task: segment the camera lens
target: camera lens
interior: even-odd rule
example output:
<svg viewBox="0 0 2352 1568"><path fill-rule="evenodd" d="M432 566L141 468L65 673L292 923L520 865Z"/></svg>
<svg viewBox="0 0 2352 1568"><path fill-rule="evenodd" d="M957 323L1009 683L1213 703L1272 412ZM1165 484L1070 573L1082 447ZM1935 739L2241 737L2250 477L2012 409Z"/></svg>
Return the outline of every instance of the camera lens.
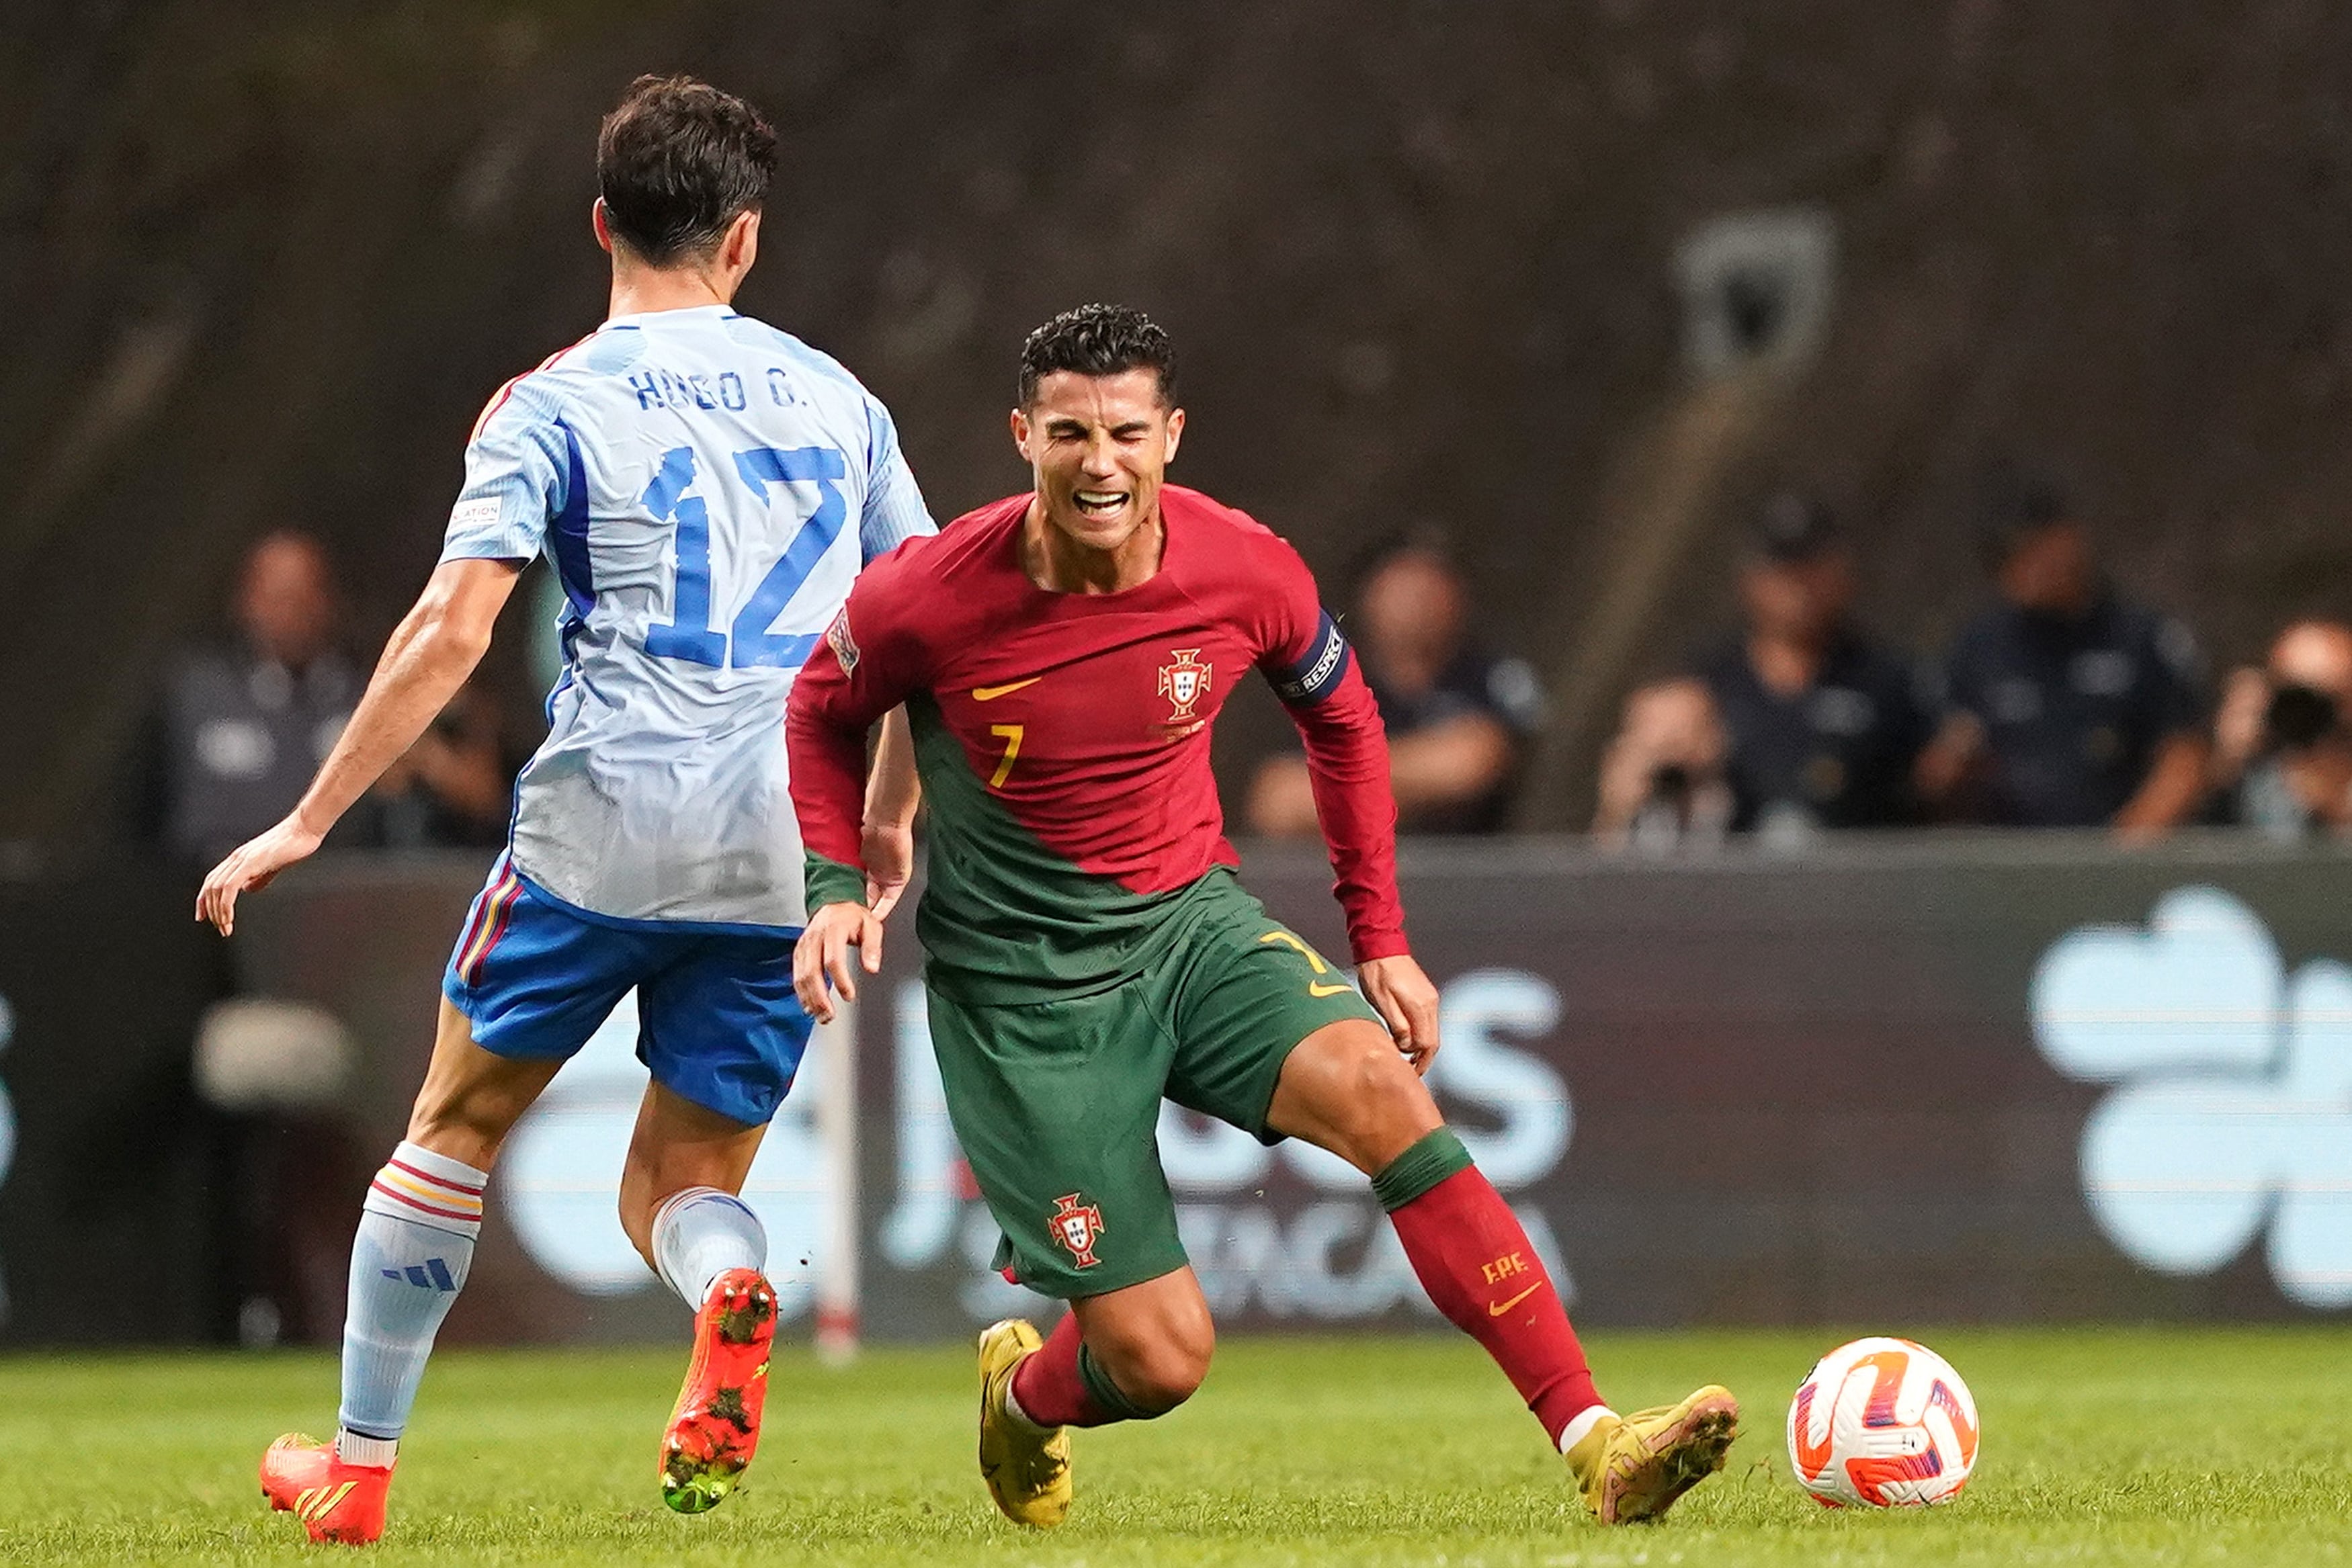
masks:
<svg viewBox="0 0 2352 1568"><path fill-rule="evenodd" d="M2265 716L2265 728L2273 745L2282 749L2301 749L2315 744L2336 728L2338 716L2334 700L2326 694L2299 684L2280 686L2272 696Z"/></svg>

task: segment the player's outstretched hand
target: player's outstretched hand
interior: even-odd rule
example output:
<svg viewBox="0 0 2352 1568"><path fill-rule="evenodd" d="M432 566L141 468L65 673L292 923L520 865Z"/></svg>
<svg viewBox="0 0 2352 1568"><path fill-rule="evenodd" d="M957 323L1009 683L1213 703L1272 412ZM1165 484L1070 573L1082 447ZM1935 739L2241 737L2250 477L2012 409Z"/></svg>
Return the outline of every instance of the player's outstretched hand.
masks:
<svg viewBox="0 0 2352 1568"><path fill-rule="evenodd" d="M1439 1049L1439 993L1416 961L1407 954L1365 961L1357 971L1360 989L1389 1027L1401 1051L1418 1074L1425 1075Z"/></svg>
<svg viewBox="0 0 2352 1568"><path fill-rule="evenodd" d="M914 844L912 825L868 822L862 827L861 857L866 871L866 901L877 921L887 917L898 901L910 879L913 863Z"/></svg>
<svg viewBox="0 0 2352 1568"><path fill-rule="evenodd" d="M883 929L880 916L864 904L844 902L825 905L814 915L796 944L793 957L794 989L803 1006L820 1024L832 1022L835 1009L831 992L837 992L844 1000L856 1000L856 985L847 949L858 947L863 969L869 974L878 973L881 965Z"/></svg>
<svg viewBox="0 0 2352 1568"><path fill-rule="evenodd" d="M196 901L195 919L212 923L224 936L232 934L236 900L243 892L266 887L281 871L310 855L318 848L323 835L300 826L290 816L231 852L206 876Z"/></svg>

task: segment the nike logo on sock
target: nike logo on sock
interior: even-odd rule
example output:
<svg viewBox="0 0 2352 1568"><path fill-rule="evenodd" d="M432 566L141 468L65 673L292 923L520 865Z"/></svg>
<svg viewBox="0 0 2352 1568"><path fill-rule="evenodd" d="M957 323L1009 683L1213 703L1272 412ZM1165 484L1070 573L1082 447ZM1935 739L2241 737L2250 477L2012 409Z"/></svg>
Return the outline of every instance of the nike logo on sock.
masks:
<svg viewBox="0 0 2352 1568"><path fill-rule="evenodd" d="M1542 1288L1542 1283L1538 1282L1507 1301L1499 1303L1490 1303L1488 1308L1489 1317L1500 1317Z"/></svg>

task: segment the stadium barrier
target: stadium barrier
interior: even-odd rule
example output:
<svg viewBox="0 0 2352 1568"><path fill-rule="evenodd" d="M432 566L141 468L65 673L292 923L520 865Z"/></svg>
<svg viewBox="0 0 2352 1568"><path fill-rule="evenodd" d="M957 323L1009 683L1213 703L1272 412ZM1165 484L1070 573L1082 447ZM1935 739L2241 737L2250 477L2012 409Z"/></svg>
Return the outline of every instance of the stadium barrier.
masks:
<svg viewBox="0 0 2352 1568"><path fill-rule="evenodd" d="M2352 1309L2352 915L2342 892L2352 856L2200 835L2137 853L2066 836L1853 839L1792 861L1736 853L1675 863L1611 861L1571 844L1409 845L1403 858L1415 949L1444 990L1445 1046L1432 1078L1440 1099L1569 1291L1580 1321L1598 1325L2311 1318ZM90 1276L89 1221L113 1257L210 1291L196 1185L225 1169L175 1121L205 963L176 898L81 883L12 886L0 904L0 988L17 1021L0 1069L21 1133L0 1190L0 1265L13 1294L8 1342L79 1340L121 1332L66 1311ZM903 924L847 1037L812 1058L752 1176L779 1284L805 1331L829 1282L839 1336L852 1282L867 1336L940 1338L1035 1301L988 1269L997 1233L959 1160L929 1056L911 925ZM454 1341L616 1340L674 1335L683 1316L630 1251L612 1211L615 1178L643 1082L627 1002L509 1143L474 1278L447 1331ZM482 866L459 856L320 864L242 909L236 956L247 989L323 1006L361 1042L350 1188L307 1194L347 1232L367 1170L397 1132L429 1045L440 966ZM1318 1151L1256 1141L1169 1108L1159 1135L1190 1249L1226 1323L1320 1328L1433 1322L1361 1178ZM1332 953L1344 953L1325 870L1311 853L1252 850L1247 878L1275 915ZM168 1338L217 1319L187 1303L155 1325Z"/></svg>

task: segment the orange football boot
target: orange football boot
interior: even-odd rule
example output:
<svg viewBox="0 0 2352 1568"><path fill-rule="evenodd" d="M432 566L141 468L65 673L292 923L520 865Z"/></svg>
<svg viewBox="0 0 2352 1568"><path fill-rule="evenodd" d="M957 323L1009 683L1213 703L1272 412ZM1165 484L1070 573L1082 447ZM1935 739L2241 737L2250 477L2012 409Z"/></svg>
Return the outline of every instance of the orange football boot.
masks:
<svg viewBox="0 0 2352 1568"><path fill-rule="evenodd" d="M349 1464L341 1459L332 1442L321 1442L304 1434L291 1433L279 1437L264 1454L259 1469L261 1488L273 1511L295 1512L313 1542L356 1545L375 1542L384 1531L392 1469Z"/></svg>
<svg viewBox="0 0 2352 1568"><path fill-rule="evenodd" d="M759 1270L729 1270L715 1280L697 1317L692 1358L661 1449L660 1481L666 1504L676 1512L697 1513L715 1507L728 1496L753 1457L765 1396L776 1310L773 1288Z"/></svg>

